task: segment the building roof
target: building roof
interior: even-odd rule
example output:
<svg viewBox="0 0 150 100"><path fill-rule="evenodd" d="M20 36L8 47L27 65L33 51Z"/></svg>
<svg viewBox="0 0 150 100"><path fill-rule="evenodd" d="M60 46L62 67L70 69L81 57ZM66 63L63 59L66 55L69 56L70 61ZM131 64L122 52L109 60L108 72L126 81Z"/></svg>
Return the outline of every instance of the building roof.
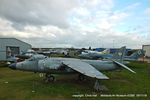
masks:
<svg viewBox="0 0 150 100"><path fill-rule="evenodd" d="M150 46L150 45L141 45L144 46Z"/></svg>
<svg viewBox="0 0 150 100"><path fill-rule="evenodd" d="M0 38L1 39L14 39L18 41L22 42L31 46L32 46L32 45L23 41L16 38Z"/></svg>

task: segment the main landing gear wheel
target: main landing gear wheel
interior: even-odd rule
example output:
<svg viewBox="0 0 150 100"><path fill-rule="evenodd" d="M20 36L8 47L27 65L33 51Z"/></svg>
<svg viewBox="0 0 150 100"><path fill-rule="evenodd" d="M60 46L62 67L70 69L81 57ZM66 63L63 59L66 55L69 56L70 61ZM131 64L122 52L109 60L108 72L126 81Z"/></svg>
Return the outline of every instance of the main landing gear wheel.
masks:
<svg viewBox="0 0 150 100"><path fill-rule="evenodd" d="M46 82L54 82L55 81L55 77L51 75L46 74Z"/></svg>
<svg viewBox="0 0 150 100"><path fill-rule="evenodd" d="M84 81L85 79L84 75L80 74L79 73L78 80L80 81Z"/></svg>

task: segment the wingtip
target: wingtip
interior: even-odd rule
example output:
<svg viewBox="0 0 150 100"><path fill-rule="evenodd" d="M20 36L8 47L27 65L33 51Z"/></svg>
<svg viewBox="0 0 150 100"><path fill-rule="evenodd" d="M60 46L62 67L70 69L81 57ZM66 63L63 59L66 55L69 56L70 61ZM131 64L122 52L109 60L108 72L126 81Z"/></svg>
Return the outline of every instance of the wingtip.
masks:
<svg viewBox="0 0 150 100"><path fill-rule="evenodd" d="M109 77L105 76L104 79L109 79Z"/></svg>
<svg viewBox="0 0 150 100"><path fill-rule="evenodd" d="M137 72L133 71L134 74L137 74L135 73Z"/></svg>
<svg viewBox="0 0 150 100"><path fill-rule="evenodd" d="M129 71L135 74L136 72L130 69Z"/></svg>
<svg viewBox="0 0 150 100"><path fill-rule="evenodd" d="M109 79L109 77L105 76L101 77L96 77L94 78L101 79Z"/></svg>
<svg viewBox="0 0 150 100"><path fill-rule="evenodd" d="M110 79L107 77L103 78L100 79Z"/></svg>
<svg viewBox="0 0 150 100"><path fill-rule="evenodd" d="M105 79L109 79L107 76Z"/></svg>

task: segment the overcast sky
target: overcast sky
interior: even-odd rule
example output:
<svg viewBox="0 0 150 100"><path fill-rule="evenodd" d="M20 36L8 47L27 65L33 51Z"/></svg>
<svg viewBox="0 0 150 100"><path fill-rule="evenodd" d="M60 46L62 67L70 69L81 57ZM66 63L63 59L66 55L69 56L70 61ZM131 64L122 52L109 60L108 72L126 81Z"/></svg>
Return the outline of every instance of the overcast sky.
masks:
<svg viewBox="0 0 150 100"><path fill-rule="evenodd" d="M91 46L92 48L97 47L104 47L108 48L115 47L127 46L127 48L142 48L142 44L150 44L150 0L0 0L0 37L14 37L29 43L34 47L40 47L38 48L47 47L87 47Z"/></svg>

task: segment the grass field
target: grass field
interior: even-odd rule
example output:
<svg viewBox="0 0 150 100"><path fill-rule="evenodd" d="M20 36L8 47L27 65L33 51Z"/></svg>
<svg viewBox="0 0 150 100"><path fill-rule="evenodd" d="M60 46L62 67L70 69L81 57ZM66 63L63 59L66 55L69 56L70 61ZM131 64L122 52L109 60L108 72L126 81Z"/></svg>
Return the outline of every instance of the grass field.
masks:
<svg viewBox="0 0 150 100"><path fill-rule="evenodd" d="M95 80L88 77L85 81L81 82L77 81L77 75L55 75L56 79L57 79L56 82L52 83L45 83L44 79L45 77L39 78L39 74L35 74L31 72L25 72L14 70L12 70L6 67L1 67L0 70L0 100L67 100L65 99L70 100L70 99L77 100L85 100L90 99L95 100L95 99L99 100L101 98L101 99L112 100L127 99L131 99L138 100L136 99L143 100L149 100L150 98L150 65L146 63L140 62L131 62L128 66L135 71L136 71L136 75L124 69L120 72L104 72L104 74L111 78L109 79L111 80L100 80L101 84L106 86L109 90L105 91L100 91L99 93L95 93L93 89L93 87ZM112 94L117 95L117 94L121 95L134 94L147 94L147 97L119 97L101 97L102 93L103 94L108 94L106 95ZM89 94L97 94L97 97L90 98L86 97L82 98L76 98L72 97L72 95L76 95L79 94L84 94L82 95Z"/></svg>

